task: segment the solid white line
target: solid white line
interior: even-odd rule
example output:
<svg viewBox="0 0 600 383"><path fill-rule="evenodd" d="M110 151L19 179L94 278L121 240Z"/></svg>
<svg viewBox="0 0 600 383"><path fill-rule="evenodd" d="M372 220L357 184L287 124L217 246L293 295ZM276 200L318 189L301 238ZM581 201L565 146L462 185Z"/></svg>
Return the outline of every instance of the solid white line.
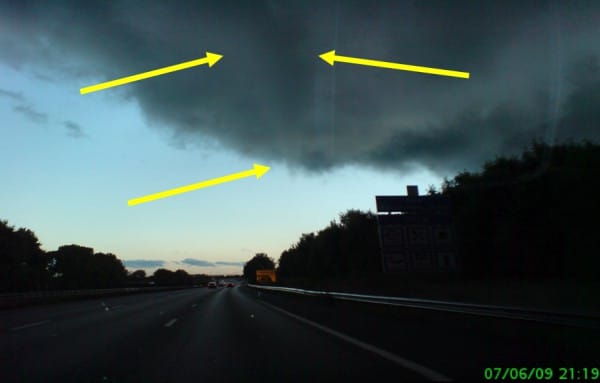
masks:
<svg viewBox="0 0 600 383"><path fill-rule="evenodd" d="M412 371L432 381L444 382L453 381L450 378L440 373L414 362L396 355L370 344L366 343L342 333L321 325L277 307L263 301L262 303L273 309L320 330L345 341L377 355L394 363L402 367Z"/></svg>
<svg viewBox="0 0 600 383"><path fill-rule="evenodd" d="M175 318L173 319L172 319L163 326L167 327L170 327L178 320Z"/></svg>
<svg viewBox="0 0 600 383"><path fill-rule="evenodd" d="M49 320L45 320L43 321L37 322L24 325L16 327L11 328L11 331L16 331L21 330L27 328L38 326L46 323L50 321Z"/></svg>

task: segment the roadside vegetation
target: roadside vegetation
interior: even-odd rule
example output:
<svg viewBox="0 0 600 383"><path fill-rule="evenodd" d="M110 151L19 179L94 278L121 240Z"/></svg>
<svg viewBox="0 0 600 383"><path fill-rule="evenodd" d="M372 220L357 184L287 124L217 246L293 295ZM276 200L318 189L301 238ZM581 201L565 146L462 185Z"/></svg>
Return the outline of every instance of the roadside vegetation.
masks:
<svg viewBox="0 0 600 383"><path fill-rule="evenodd" d="M350 209L318 232L302 234L297 242L282 252L276 264L279 284L299 287L388 292L426 297L456 299L467 296L484 298L493 295L508 302L530 285L537 301L557 300L578 302L594 300L600 275L600 238L597 221L600 216L600 146L589 142L551 145L533 141L520 156L499 157L485 163L480 172L463 171L450 180L446 178L440 187L430 186L427 194L441 194L450 197L458 250L460 273L422 273L382 274L376 214ZM594 286L594 292L585 286Z"/></svg>
<svg viewBox="0 0 600 383"><path fill-rule="evenodd" d="M583 285L597 283L600 272L600 236L597 231L600 212L600 146L589 142L552 145L534 142L519 156L499 157L484 164L480 172L461 172L451 179L445 179L440 187L430 186L428 193L447 195L452 200L454 228L456 234L460 271L452 274L401 274L391 275L382 273L376 213L348 209L326 227L316 232L301 234L297 242L281 253L277 261L262 253L255 255L244 267L244 279L254 283L257 269L276 269L279 284L307 287L343 287L347 290L379 286L381 291L402 285L405 291L426 290L433 285L442 294L457 291L455 295L460 295L460 288L452 289L458 283L479 291L485 283L516 286L527 281L540 286ZM25 228L15 228L0 219L0 292L8 292L136 286L205 285L211 278L206 275L190 275L184 270L174 271L159 269L150 277L142 270L129 273L116 255L109 253L94 253L93 249L77 245L64 245L54 251L44 252L34 232Z"/></svg>
<svg viewBox="0 0 600 383"><path fill-rule="evenodd" d="M59 247L56 251L43 251L34 232L25 228L16 229L0 219L0 293L58 290L72 290L129 287L176 286L194 285L204 286L213 278L207 275L190 275L184 270L173 271L164 269L157 269L152 276L147 276L145 270L138 270L129 273L116 255L109 253L94 253L92 248L76 245L67 245Z"/></svg>

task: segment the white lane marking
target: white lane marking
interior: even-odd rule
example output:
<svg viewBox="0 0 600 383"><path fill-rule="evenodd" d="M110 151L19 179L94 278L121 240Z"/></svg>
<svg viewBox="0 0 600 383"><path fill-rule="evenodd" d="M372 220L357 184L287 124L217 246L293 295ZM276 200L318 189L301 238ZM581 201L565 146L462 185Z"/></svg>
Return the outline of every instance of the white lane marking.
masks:
<svg viewBox="0 0 600 383"><path fill-rule="evenodd" d="M43 320L45 321L41 321L24 325L16 327L11 328L11 331L16 331L24 329L41 325L49 322L49 320Z"/></svg>
<svg viewBox="0 0 600 383"><path fill-rule="evenodd" d="M373 353L398 365L414 372L430 380L434 381L445 382L452 381L452 379L442 374L417 363L381 349L373 345L366 343L342 333L316 323L270 304L266 302L262 301L262 303L279 312L289 316L295 319L354 345Z"/></svg>
<svg viewBox="0 0 600 383"><path fill-rule="evenodd" d="M171 327L177 320L177 318L173 318L175 319L172 319L163 326L165 327Z"/></svg>

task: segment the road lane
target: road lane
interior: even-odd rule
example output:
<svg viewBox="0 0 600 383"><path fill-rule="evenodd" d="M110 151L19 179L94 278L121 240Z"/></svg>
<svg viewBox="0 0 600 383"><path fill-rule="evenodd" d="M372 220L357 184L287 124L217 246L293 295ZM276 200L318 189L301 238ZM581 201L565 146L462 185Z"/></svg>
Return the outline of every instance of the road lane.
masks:
<svg viewBox="0 0 600 383"><path fill-rule="evenodd" d="M31 323L27 324L11 328L10 330L13 331L17 331L33 327L41 325L49 322L49 320L44 320L39 322Z"/></svg>
<svg viewBox="0 0 600 383"><path fill-rule="evenodd" d="M394 363L404 369L410 370L431 381L451 381L450 378L425 366L419 364L413 361L387 351L368 343L362 341L328 327L319 324L267 303L263 303L272 309L319 330L322 332L342 340L350 345L358 347L364 350Z"/></svg>
<svg viewBox="0 0 600 383"><path fill-rule="evenodd" d="M372 379L374 374L392 373L400 379L408 380L423 379L412 371L403 369L373 353L366 351L286 316L266 306L259 301L234 289L193 289L166 297L146 297L115 311L92 310L54 318L52 322L21 332L3 333L0 357L0 374L5 382L23 381L30 382L60 381L65 382L196 382L207 379L222 381L248 381L280 379L298 381L330 379L339 380Z"/></svg>
<svg viewBox="0 0 600 383"><path fill-rule="evenodd" d="M0 332L13 327L17 327L25 323L32 323L44 320L49 320L58 319L62 317L75 315L88 312L96 312L99 306L106 307L112 310L127 306L136 305L144 302L153 301L160 301L179 294L185 294L191 290L191 289L168 291L144 294L136 294L121 296L107 297L65 302L56 304L43 305L12 309L0 310Z"/></svg>
<svg viewBox="0 0 600 383"><path fill-rule="evenodd" d="M206 290L193 289L170 294L150 294L138 297L138 302L133 301L118 310L104 310L100 301L90 307L87 303L75 310L71 307L65 310L61 305L47 306L45 315L53 318L49 323L20 331L3 332L0 344L0 377L10 377L9 381L57 381L64 377L74 377L73 381L81 381L77 378L86 375L86 369L102 364L102 355L107 349L119 354L119 350L113 347L119 345L120 340L131 334L142 337L165 322L160 312L166 312L174 318L182 311L187 304L210 295ZM15 310L11 314L3 312L14 320L19 316L19 310ZM54 309L59 314L52 314ZM41 315L45 314L37 311Z"/></svg>
<svg viewBox="0 0 600 383"><path fill-rule="evenodd" d="M192 336L178 343L169 360L167 368L161 368L163 372L169 371L171 375L161 377L168 381L192 382L201 377L209 380L226 381L341 381L372 380L375 374L385 376L390 374L403 381L424 380L413 372L407 371L372 353L367 352L288 317L243 294L237 289L229 289L208 302L208 315L199 311L189 320L182 322L182 334ZM150 376L157 376L157 371Z"/></svg>
<svg viewBox="0 0 600 383"><path fill-rule="evenodd" d="M313 381L370 380L389 375L400 381L443 380L447 377L460 381L481 378L485 367L587 367L599 365L600 336L598 332L514 320L485 318L453 313L352 303L274 293L261 293L246 287L213 289L195 289L56 305L0 313L0 377L2 382L195 382L207 380L227 381Z"/></svg>
<svg viewBox="0 0 600 383"><path fill-rule="evenodd" d="M249 290L248 294L308 319L337 330L360 340L365 340L381 348L441 372L459 381L483 380L483 369L497 367L524 368L538 367L553 368L578 368L600 365L600 331L596 328L588 329L527 321L494 318L448 312L342 301L291 294Z"/></svg>

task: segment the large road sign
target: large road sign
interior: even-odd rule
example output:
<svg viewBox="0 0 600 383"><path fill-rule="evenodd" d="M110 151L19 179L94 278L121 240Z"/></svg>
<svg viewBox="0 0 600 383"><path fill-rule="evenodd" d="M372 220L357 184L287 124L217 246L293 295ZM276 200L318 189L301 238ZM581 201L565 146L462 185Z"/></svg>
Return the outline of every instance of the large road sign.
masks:
<svg viewBox="0 0 600 383"><path fill-rule="evenodd" d="M377 196L376 199L383 271L388 272L413 271L451 271L457 269L455 244L450 209L450 201L443 196L412 196Z"/></svg>

